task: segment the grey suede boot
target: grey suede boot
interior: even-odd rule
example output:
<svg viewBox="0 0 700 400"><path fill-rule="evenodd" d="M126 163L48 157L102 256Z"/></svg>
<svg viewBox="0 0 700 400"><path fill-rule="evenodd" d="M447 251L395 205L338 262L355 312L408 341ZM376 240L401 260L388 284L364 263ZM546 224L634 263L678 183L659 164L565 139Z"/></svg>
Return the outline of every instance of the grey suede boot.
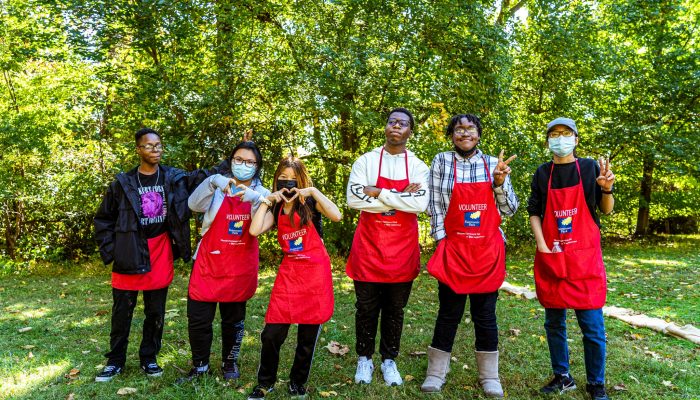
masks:
<svg viewBox="0 0 700 400"><path fill-rule="evenodd" d="M426 378L421 387L422 392L440 392L441 389L445 382L446 375L449 371L449 366L451 357L451 354L429 346L427 351L428 359L428 365L426 373Z"/></svg>
<svg viewBox="0 0 700 400"><path fill-rule="evenodd" d="M485 393L489 397L495 397L500 398L504 397L504 393L500 381L498 374L499 358L499 351L489 352L476 351L476 357L479 374L479 381Z"/></svg>

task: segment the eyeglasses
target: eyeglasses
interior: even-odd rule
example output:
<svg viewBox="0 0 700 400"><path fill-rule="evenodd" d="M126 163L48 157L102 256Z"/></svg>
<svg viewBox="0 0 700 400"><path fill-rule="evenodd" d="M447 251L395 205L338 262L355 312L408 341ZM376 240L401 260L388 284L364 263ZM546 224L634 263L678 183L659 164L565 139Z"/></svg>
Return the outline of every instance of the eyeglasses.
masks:
<svg viewBox="0 0 700 400"><path fill-rule="evenodd" d="M410 126L410 122L405 120L395 119L389 119L387 122L387 126L394 127L397 123L401 128L405 128Z"/></svg>
<svg viewBox="0 0 700 400"><path fill-rule="evenodd" d="M557 138L561 136L568 137L574 136L574 132L571 130L554 130L547 133L550 138Z"/></svg>
<svg viewBox="0 0 700 400"><path fill-rule="evenodd" d="M160 144L153 145L151 144L141 145L136 146L150 152L160 152L164 150L164 149L163 145L159 143Z"/></svg>
<svg viewBox="0 0 700 400"><path fill-rule="evenodd" d="M244 164L248 167L255 167L257 163L254 161L245 160L239 157L234 157L233 160L234 164L239 165Z"/></svg>
<svg viewBox="0 0 700 400"><path fill-rule="evenodd" d="M459 135L467 135L473 136L478 135L478 129L475 127L472 127L468 128L458 128L454 129L454 134Z"/></svg>

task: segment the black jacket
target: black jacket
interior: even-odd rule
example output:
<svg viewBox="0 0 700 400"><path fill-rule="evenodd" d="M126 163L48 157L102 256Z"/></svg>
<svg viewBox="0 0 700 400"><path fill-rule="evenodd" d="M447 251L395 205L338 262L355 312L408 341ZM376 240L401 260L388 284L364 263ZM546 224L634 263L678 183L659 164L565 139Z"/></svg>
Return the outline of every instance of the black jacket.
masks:
<svg viewBox="0 0 700 400"><path fill-rule="evenodd" d="M141 207L138 191L137 168L125 173L119 173L110 185L94 218L95 236L103 262L107 265L113 262L112 271L124 274L141 274L149 272L151 268L147 239L139 223L139 215ZM167 215L166 219L167 229L170 236L174 259L181 258L188 262L192 256L189 219L192 215L187 203L190 193L208 176L228 168L227 161L210 170L197 170L188 173L176 168L160 165L159 167L165 178L164 188L167 202Z"/></svg>

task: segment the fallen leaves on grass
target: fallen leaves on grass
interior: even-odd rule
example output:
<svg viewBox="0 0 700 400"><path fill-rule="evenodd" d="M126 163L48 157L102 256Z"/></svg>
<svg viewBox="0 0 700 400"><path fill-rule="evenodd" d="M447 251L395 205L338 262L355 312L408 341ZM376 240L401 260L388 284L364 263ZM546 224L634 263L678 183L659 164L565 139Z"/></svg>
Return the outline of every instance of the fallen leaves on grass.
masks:
<svg viewBox="0 0 700 400"><path fill-rule="evenodd" d="M425 351L414 351L408 354L411 356L423 356L427 354L427 352Z"/></svg>
<svg viewBox="0 0 700 400"><path fill-rule="evenodd" d="M516 328L511 328L510 330L509 328L509 333L513 336L519 336L521 334L521 330Z"/></svg>
<svg viewBox="0 0 700 400"><path fill-rule="evenodd" d="M68 373L64 375L65 377L66 378L72 380L78 379L78 376L80 372L80 370L76 368L72 368Z"/></svg>
<svg viewBox="0 0 700 400"><path fill-rule="evenodd" d="M74 395L75 397L74 393L71 393L66 396L66 400L74 400Z"/></svg>
<svg viewBox="0 0 700 400"><path fill-rule="evenodd" d="M107 310L98 310L97 312L96 310L95 316L102 316L108 314L109 311Z"/></svg>
<svg viewBox="0 0 700 400"><path fill-rule="evenodd" d="M326 347L331 354L333 354L343 356L348 353L350 349L348 345L342 345L339 343L335 341L331 341Z"/></svg>
<svg viewBox="0 0 700 400"><path fill-rule="evenodd" d="M636 341L642 340L643 338L643 336L637 333L627 333L623 336L629 340Z"/></svg>
<svg viewBox="0 0 700 400"><path fill-rule="evenodd" d="M124 388L120 388L117 392L118 395L130 395L138 392L136 388L128 387L122 387Z"/></svg>
<svg viewBox="0 0 700 400"><path fill-rule="evenodd" d="M19 329L18 330L19 333L24 333L32 330L32 327L24 327Z"/></svg>
<svg viewBox="0 0 700 400"><path fill-rule="evenodd" d="M618 391L626 391L628 390L625 384L623 383L619 383L613 386L613 390Z"/></svg>
<svg viewBox="0 0 700 400"><path fill-rule="evenodd" d="M407 382L409 382L415 379L415 377L411 375L405 375L404 377L404 381Z"/></svg>
<svg viewBox="0 0 700 400"><path fill-rule="evenodd" d="M26 345L22 346L22 349L29 350L30 350L36 347L37 346L31 345Z"/></svg>
<svg viewBox="0 0 700 400"><path fill-rule="evenodd" d="M337 392L333 391L320 391L318 392L319 396L326 398L333 396L337 396L338 394Z"/></svg>

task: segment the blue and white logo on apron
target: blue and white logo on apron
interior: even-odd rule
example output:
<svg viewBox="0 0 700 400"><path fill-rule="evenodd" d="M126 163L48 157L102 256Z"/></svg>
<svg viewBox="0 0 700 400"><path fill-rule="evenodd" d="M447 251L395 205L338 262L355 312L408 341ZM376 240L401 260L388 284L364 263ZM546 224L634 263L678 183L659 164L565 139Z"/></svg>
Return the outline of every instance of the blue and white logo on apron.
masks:
<svg viewBox="0 0 700 400"><path fill-rule="evenodd" d="M394 216L396 214L396 210L394 209L381 213L381 215L386 216Z"/></svg>
<svg viewBox="0 0 700 400"><path fill-rule="evenodd" d="M574 217L570 216L569 217L561 218L557 218L556 217L558 230L560 234L569 233L573 232L572 231L572 222L573 218Z"/></svg>
<svg viewBox="0 0 700 400"><path fill-rule="evenodd" d="M229 221L228 230L228 234L231 235L241 236L243 231L243 229L244 221Z"/></svg>
<svg viewBox="0 0 700 400"><path fill-rule="evenodd" d="M480 223L481 211L476 211L474 212L465 212L464 215L464 227L480 227Z"/></svg>
<svg viewBox="0 0 700 400"><path fill-rule="evenodd" d="M289 240L290 252L296 252L303 251L303 237L297 237L299 238Z"/></svg>

